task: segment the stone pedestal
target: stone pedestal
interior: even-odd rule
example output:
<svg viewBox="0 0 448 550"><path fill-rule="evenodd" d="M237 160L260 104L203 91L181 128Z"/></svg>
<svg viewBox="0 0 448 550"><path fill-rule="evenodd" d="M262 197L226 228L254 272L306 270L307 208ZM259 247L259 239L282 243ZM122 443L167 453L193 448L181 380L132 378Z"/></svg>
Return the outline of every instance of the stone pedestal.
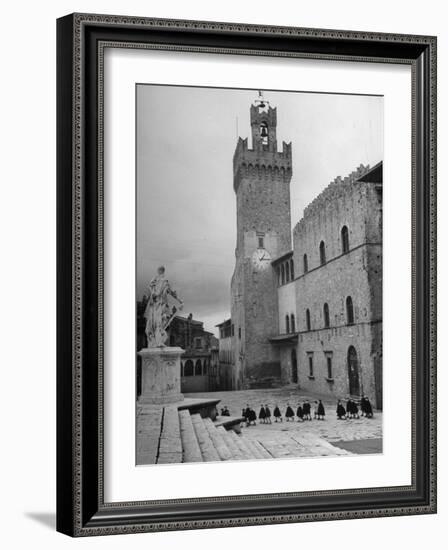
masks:
<svg viewBox="0 0 448 550"><path fill-rule="evenodd" d="M142 390L139 398L139 402L145 404L165 404L178 402L183 400L184 396L181 392L181 370L180 357L184 352L183 348L175 347L165 347L163 348L147 348L143 349L138 352L142 360Z"/></svg>

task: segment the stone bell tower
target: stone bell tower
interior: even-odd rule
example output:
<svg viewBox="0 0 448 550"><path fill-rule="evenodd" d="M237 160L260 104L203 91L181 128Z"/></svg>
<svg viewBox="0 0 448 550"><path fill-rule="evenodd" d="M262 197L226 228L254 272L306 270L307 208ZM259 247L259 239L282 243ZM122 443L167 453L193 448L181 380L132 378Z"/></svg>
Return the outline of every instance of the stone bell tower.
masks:
<svg viewBox="0 0 448 550"><path fill-rule="evenodd" d="M237 230L236 263L231 285L231 314L234 337L234 385L236 389L256 386L265 378L280 378L280 364L277 350L272 347L268 339L278 333L278 309L275 273L270 262L291 250L290 183L292 175L292 158L291 143L282 143L282 152L277 149L277 109L272 107L259 92L259 98L250 106L250 119L252 135L252 149L248 144L248 139L238 139L233 161L234 185L237 204Z"/></svg>

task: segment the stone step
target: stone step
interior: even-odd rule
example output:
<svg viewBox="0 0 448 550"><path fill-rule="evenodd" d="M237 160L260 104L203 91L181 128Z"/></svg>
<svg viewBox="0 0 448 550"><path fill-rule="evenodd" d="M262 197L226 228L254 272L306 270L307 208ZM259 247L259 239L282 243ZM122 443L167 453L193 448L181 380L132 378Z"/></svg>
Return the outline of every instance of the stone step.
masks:
<svg viewBox="0 0 448 550"><path fill-rule="evenodd" d="M232 429L239 433L241 432L241 424L245 421L243 417L239 416L238 417L222 416L218 416L214 421L214 425L217 427L223 426L227 430Z"/></svg>
<svg viewBox="0 0 448 550"><path fill-rule="evenodd" d="M253 440L249 439L244 439L245 444L246 444L256 459L261 459L265 458L256 445L255 445Z"/></svg>
<svg viewBox="0 0 448 550"><path fill-rule="evenodd" d="M272 459L273 457L263 446L259 441L255 440L251 440L253 444L257 449L259 453L263 459Z"/></svg>
<svg viewBox="0 0 448 550"><path fill-rule="evenodd" d="M157 461L158 464L175 463L182 463L182 445L180 433L179 416L177 406L171 405L173 406L165 406L162 417L162 429L159 444L159 449Z"/></svg>
<svg viewBox="0 0 448 550"><path fill-rule="evenodd" d="M180 433L182 445L182 462L203 462L201 451L192 422L191 416L188 410L179 410L179 415Z"/></svg>
<svg viewBox="0 0 448 550"><path fill-rule="evenodd" d="M234 431L230 431L228 432L234 440L243 457L244 460L250 460L256 458L256 457L253 452L248 446L245 442L245 440L243 436L241 436L237 435Z"/></svg>
<svg viewBox="0 0 448 550"><path fill-rule="evenodd" d="M232 457L232 455L221 432L217 430L210 418L204 418L203 421L215 448L221 460L230 460Z"/></svg>
<svg viewBox="0 0 448 550"><path fill-rule="evenodd" d="M295 441L291 438L287 437L280 440L279 438L273 439L263 439L263 445L268 452L274 458L287 458L301 456L300 449L300 445Z"/></svg>
<svg viewBox="0 0 448 550"><path fill-rule="evenodd" d="M162 422L163 408L159 406L160 407L154 407L149 410L141 411L137 418L137 447L136 451L137 457L137 465L150 464L155 464L157 460L157 453L161 434Z"/></svg>
<svg viewBox="0 0 448 550"><path fill-rule="evenodd" d="M202 418L200 414L196 413L191 415L192 422L201 452L202 458L204 462L211 461L220 461L220 458L216 449L205 426Z"/></svg>
<svg viewBox="0 0 448 550"><path fill-rule="evenodd" d="M231 437L231 433L222 426L216 428L222 435L224 439L231 454L231 460L243 460L244 456L239 449L232 436Z"/></svg>

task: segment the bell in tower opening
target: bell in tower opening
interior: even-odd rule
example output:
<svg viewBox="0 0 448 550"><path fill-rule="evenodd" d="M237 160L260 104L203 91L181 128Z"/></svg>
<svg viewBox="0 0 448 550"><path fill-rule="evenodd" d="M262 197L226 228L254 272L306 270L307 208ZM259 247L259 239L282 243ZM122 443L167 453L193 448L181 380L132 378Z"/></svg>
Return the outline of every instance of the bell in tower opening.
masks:
<svg viewBox="0 0 448 550"><path fill-rule="evenodd" d="M263 145L268 145L268 128L266 123L264 121L260 126L260 133L261 141Z"/></svg>

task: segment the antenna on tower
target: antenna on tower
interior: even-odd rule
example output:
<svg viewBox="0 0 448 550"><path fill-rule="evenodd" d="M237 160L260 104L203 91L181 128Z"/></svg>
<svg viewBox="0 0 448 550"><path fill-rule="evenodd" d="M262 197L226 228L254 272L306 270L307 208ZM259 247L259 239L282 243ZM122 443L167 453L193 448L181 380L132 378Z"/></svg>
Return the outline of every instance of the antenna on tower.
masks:
<svg viewBox="0 0 448 550"><path fill-rule="evenodd" d="M260 90L258 92L258 99L255 100L254 103L258 108L263 109L267 106L269 106L269 101L266 101L264 98L263 92L264 91Z"/></svg>

